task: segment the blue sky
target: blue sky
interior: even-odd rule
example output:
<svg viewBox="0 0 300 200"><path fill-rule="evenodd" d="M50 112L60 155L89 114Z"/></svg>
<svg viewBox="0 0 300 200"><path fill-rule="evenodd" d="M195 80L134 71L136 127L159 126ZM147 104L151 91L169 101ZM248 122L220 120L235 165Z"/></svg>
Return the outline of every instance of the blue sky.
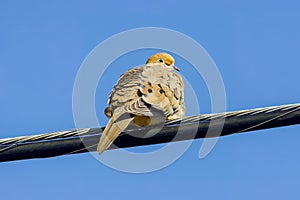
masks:
<svg viewBox="0 0 300 200"><path fill-rule="evenodd" d="M110 1L106 2L94 1L4 1L0 2L0 121L0 138L13 137L69 129L75 126L72 113L72 91L78 69L89 52L101 42L114 34L133 28L152 26L168 28L179 31L193 38L205 48L217 65L222 76L226 90L228 111L300 102L298 79L299 75L300 17L300 3L296 1L286 1L282 3L271 1L252 1L247 3L240 1L181 2L177 1ZM212 152L203 160L198 160L198 153L202 140L197 140L181 158L167 168L148 174L130 174L116 171L103 165L88 153L78 155L4 163L0 164L0 184L1 198L6 199L98 199L102 198L145 199L167 198L174 199L190 198L217 199L298 199L300 195L298 187L300 183L299 126L281 128L260 131L221 138ZM95 105L98 118L105 124L105 119L102 113L110 89L120 73L128 68L144 63L150 51L131 53L114 63L105 75L111 79L96 95L99 103ZM200 109L203 113L210 112L208 96L204 84L199 82L204 95L200 97ZM115 72L114 67L121 63L125 64ZM185 66L185 61L179 59L178 64ZM188 77L188 73L181 67L184 75ZM136 148L146 149L151 147Z"/></svg>

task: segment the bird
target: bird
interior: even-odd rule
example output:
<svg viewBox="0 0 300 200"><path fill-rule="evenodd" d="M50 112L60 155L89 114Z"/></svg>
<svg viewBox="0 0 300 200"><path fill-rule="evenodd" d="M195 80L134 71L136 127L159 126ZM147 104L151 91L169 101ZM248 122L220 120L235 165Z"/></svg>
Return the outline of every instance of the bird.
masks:
<svg viewBox="0 0 300 200"><path fill-rule="evenodd" d="M185 115L184 92L184 83L182 77L174 71L181 71L175 65L175 60L169 53L161 52L153 55L148 58L145 65L135 67L130 69L121 75L110 93L108 100L108 107L103 111L109 120L100 138L97 148L98 153L102 154L127 127L131 125L139 127L149 126L158 123L162 120L169 120L180 119Z"/></svg>

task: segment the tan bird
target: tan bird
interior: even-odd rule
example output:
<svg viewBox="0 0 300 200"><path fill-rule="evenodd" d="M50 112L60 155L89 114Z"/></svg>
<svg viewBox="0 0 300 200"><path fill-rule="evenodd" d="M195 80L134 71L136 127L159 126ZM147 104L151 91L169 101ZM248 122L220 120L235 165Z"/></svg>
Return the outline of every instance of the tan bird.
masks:
<svg viewBox="0 0 300 200"><path fill-rule="evenodd" d="M109 147L112 143L119 135L123 131L130 125L141 126L145 126L157 123L157 119L162 120L169 120L181 118L185 115L184 94L184 84L180 75L176 74L173 70L180 70L174 66L175 61L173 57L166 53L158 53L153 55L147 60L146 65L133 68L122 74L110 94L108 101L108 106L104 111L106 116L110 118L109 122L103 132L98 145L97 150L100 154Z"/></svg>

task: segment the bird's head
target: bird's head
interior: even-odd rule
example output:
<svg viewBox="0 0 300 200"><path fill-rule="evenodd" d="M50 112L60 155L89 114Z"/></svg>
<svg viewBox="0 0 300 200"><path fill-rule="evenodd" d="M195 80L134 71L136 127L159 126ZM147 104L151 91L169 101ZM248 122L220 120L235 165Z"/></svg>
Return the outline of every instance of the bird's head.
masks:
<svg viewBox="0 0 300 200"><path fill-rule="evenodd" d="M170 55L166 53L158 53L153 55L147 60L146 64L160 64L167 68L168 70L173 71L171 70L175 70L179 71L179 68L178 68L174 65L175 61L173 57Z"/></svg>

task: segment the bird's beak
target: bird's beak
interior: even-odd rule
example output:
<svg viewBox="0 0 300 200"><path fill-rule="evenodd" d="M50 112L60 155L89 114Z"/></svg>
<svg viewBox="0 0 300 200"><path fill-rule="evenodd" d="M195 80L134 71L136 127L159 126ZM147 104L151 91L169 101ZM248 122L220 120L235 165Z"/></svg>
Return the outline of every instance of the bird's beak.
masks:
<svg viewBox="0 0 300 200"><path fill-rule="evenodd" d="M173 65L172 68L173 66L174 70L179 71L181 70L177 67Z"/></svg>

